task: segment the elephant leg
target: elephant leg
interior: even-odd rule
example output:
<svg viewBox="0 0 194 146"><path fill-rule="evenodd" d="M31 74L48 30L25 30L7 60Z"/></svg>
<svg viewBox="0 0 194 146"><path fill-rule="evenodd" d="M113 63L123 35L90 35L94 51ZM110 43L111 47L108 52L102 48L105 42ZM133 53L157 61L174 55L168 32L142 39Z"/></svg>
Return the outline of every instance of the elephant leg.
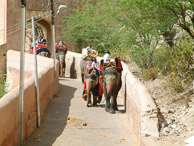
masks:
<svg viewBox="0 0 194 146"><path fill-rule="evenodd" d="M105 111L108 112L110 109L110 97L106 97L105 99L106 99Z"/></svg>
<svg viewBox="0 0 194 146"><path fill-rule="evenodd" d="M63 74L63 63L60 63L60 75L62 78Z"/></svg>
<svg viewBox="0 0 194 146"><path fill-rule="evenodd" d="M93 99L93 106L96 107L97 107L97 102L99 95L99 85L97 85L95 84L92 89ZM96 82L95 80L94 82Z"/></svg>
<svg viewBox="0 0 194 146"><path fill-rule="evenodd" d="M82 83L84 83L84 74L81 74L82 78Z"/></svg>
<svg viewBox="0 0 194 146"><path fill-rule="evenodd" d="M93 93L93 105L95 107L97 107L97 97L96 95L95 97Z"/></svg>
<svg viewBox="0 0 194 146"><path fill-rule="evenodd" d="M117 101L117 97L114 97L114 108L113 106L114 110L118 111Z"/></svg>
<svg viewBox="0 0 194 146"><path fill-rule="evenodd" d="M64 74L64 78L65 76L65 72L66 66L65 57L64 60L64 67L63 65L64 73L63 71Z"/></svg>
<svg viewBox="0 0 194 146"><path fill-rule="evenodd" d="M87 93L88 93L87 100L87 107L91 107L92 106L91 101L91 94L88 90Z"/></svg>
<svg viewBox="0 0 194 146"><path fill-rule="evenodd" d="M109 111L111 114L115 114L115 108L114 110L115 105L115 101L114 96L111 96L111 100L110 111Z"/></svg>
<svg viewBox="0 0 194 146"><path fill-rule="evenodd" d="M113 105L114 110L118 111L117 100L118 93L117 91L113 97L113 99L114 105L113 103L114 107Z"/></svg>
<svg viewBox="0 0 194 146"><path fill-rule="evenodd" d="M59 76L61 76L61 63L59 61Z"/></svg>

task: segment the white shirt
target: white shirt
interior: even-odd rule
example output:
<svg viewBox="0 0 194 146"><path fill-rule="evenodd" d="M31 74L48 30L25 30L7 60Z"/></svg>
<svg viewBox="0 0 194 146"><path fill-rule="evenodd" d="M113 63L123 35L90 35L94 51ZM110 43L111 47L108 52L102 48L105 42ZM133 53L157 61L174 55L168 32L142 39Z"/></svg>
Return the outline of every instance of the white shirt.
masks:
<svg viewBox="0 0 194 146"><path fill-rule="evenodd" d="M110 59L109 58L109 54L107 52L103 57L104 63L109 63Z"/></svg>
<svg viewBox="0 0 194 146"><path fill-rule="evenodd" d="M85 49L91 53L95 53L97 51L93 49L89 46L86 48ZM86 56L88 56L87 54Z"/></svg>
<svg viewBox="0 0 194 146"><path fill-rule="evenodd" d="M58 47L61 47L66 44L64 43L66 42L60 41L58 45Z"/></svg>
<svg viewBox="0 0 194 146"><path fill-rule="evenodd" d="M93 61L92 63L92 67L99 68L100 66L99 62L97 62Z"/></svg>
<svg viewBox="0 0 194 146"><path fill-rule="evenodd" d="M86 50L93 51L93 50L89 45L86 49Z"/></svg>
<svg viewBox="0 0 194 146"><path fill-rule="evenodd" d="M82 50L82 55L84 56L88 56L87 51L86 47L85 49L84 47Z"/></svg>

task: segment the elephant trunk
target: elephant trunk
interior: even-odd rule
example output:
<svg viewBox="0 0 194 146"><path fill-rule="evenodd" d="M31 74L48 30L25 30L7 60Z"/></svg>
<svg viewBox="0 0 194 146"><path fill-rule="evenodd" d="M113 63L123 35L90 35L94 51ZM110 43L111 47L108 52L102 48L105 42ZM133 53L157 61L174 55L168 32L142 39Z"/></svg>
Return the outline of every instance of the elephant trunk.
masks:
<svg viewBox="0 0 194 146"><path fill-rule="evenodd" d="M112 86L111 85L107 85L106 87L107 95L110 96L112 91Z"/></svg>
<svg viewBox="0 0 194 146"><path fill-rule="evenodd" d="M87 74L86 77L86 83L87 91L91 91L96 85L96 81L98 78L97 79L96 75Z"/></svg>
<svg viewBox="0 0 194 146"><path fill-rule="evenodd" d="M92 81L91 80L87 80L86 83L87 92L90 92L92 87Z"/></svg>

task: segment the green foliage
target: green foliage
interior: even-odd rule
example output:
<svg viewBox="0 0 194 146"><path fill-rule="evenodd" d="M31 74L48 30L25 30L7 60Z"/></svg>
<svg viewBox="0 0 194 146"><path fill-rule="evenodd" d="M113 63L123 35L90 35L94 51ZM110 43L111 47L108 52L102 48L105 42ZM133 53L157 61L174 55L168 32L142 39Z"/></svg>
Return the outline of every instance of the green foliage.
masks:
<svg viewBox="0 0 194 146"><path fill-rule="evenodd" d="M177 92L181 92L186 89L187 89L190 84L191 86L192 79L193 81L194 73L193 66L194 62L193 57L194 50L193 43L190 41L181 41L179 45L174 47L169 50L168 49L169 57L168 64L166 64L166 65L168 69L167 73L168 79L167 77L167 82L169 82L170 87L171 87Z"/></svg>
<svg viewBox="0 0 194 146"><path fill-rule="evenodd" d="M170 48L164 46L163 48L159 49L157 49L153 58L154 66L159 69L160 72L164 75L166 75L169 70L169 63L170 63L172 59L171 59L172 57L170 53L171 49L168 49Z"/></svg>
<svg viewBox="0 0 194 146"><path fill-rule="evenodd" d="M0 98L6 94L5 89L5 83L0 83Z"/></svg>
<svg viewBox="0 0 194 146"><path fill-rule="evenodd" d="M89 43L93 43L93 48L99 51L99 55L103 55L106 50L111 50L111 57L120 56L122 60L128 58L128 56L140 67L144 70L143 75L143 79L156 79L159 70L165 75L167 75L170 86L178 92L182 92L191 82L193 78L193 70L192 68L193 60L192 56L193 52L193 41L185 41L189 38L194 39L193 32L194 23L193 14L194 8L193 1L181 0L129 0L123 0L119 1L115 0L93 0L91 1L87 0L85 1L81 1L80 7L72 12L74 13L64 18L64 23L65 27L64 36L72 42L73 46L70 46L77 52L81 52L82 48L86 47Z"/></svg>
<svg viewBox="0 0 194 146"><path fill-rule="evenodd" d="M154 68L147 68L149 69L144 69L141 77L145 80L155 80L158 76L158 69Z"/></svg>
<svg viewBox="0 0 194 146"><path fill-rule="evenodd" d="M65 37L70 39L74 44L74 48L78 48L75 50L79 53L82 48L87 46L90 43L92 43L95 49L99 51L107 50L110 48L115 47L116 43L115 41L117 40L116 31L113 29L114 25L114 21L111 16L114 11L111 14L110 10L111 9L106 6L108 5L101 5L101 1L97 1L94 5L87 3L83 9L84 10L80 9L74 10L74 15L67 17L64 20L65 25L66 23L66 28Z"/></svg>

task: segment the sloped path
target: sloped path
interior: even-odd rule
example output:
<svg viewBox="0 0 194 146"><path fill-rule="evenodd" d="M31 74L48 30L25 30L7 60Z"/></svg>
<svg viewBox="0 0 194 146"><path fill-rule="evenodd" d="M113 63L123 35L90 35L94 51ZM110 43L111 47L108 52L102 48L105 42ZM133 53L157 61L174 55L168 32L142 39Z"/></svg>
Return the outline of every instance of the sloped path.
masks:
<svg viewBox="0 0 194 146"><path fill-rule="evenodd" d="M59 97L54 97L49 105L41 122L41 127L34 132L28 139L24 141L24 146L139 146L139 143L137 142L137 138L130 128L129 128L127 119L125 115L122 111L124 109L121 98L118 99L118 105L119 111L115 114L110 114L104 111L104 107L105 101L102 103L97 107L86 108L86 103L81 97L83 86L83 84L78 80L66 78L60 78L60 90Z"/></svg>

